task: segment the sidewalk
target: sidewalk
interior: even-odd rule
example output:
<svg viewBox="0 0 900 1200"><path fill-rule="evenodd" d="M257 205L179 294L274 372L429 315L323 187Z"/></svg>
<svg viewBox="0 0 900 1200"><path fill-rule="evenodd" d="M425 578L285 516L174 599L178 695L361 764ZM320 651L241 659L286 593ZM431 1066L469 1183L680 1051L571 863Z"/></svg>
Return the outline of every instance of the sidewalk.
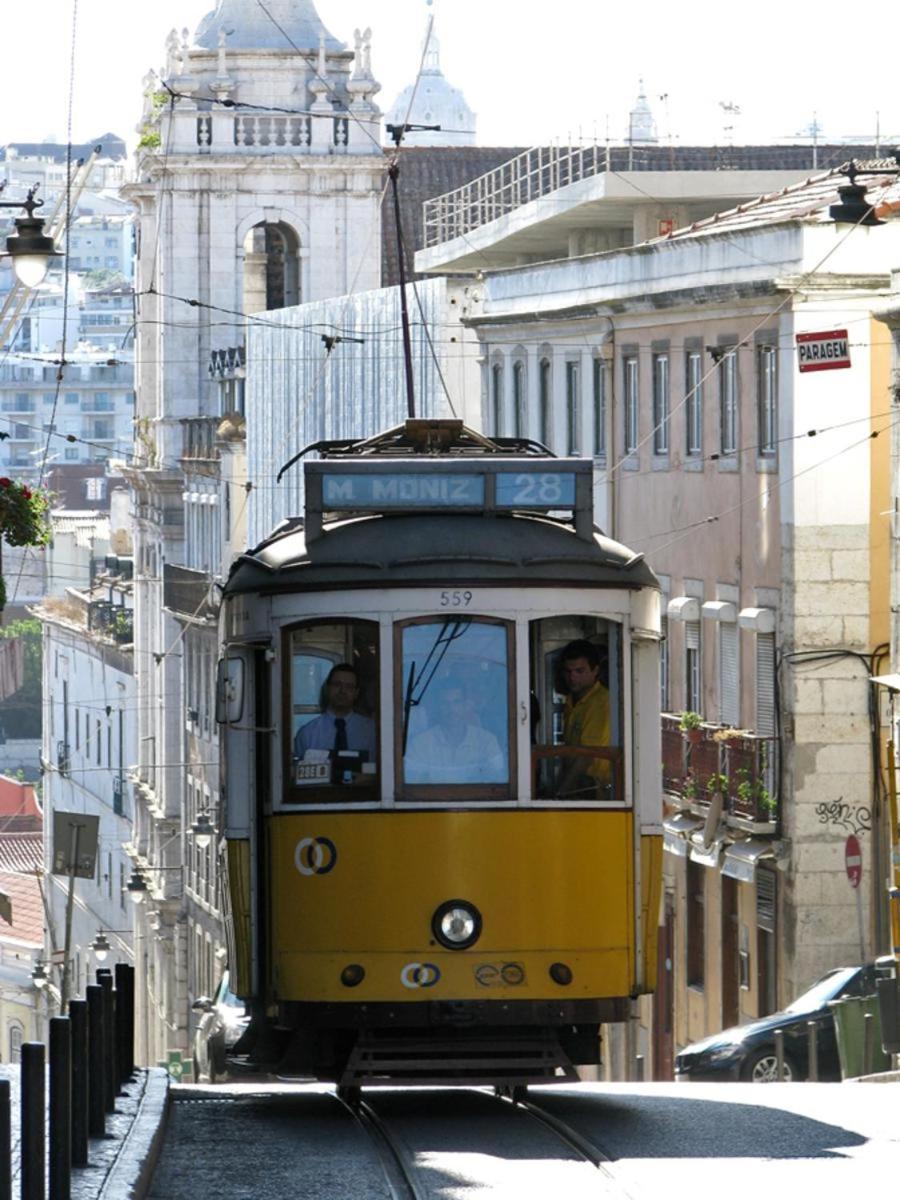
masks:
<svg viewBox="0 0 900 1200"><path fill-rule="evenodd" d="M89 1166L72 1169L71 1200L141 1200L147 1186L164 1128L169 1084L168 1073L162 1069L138 1070L116 1099L114 1112L107 1115L106 1137L89 1141ZM12 1162L13 1195L19 1192L20 1117L19 1112L20 1086L18 1066L4 1064L0 1069L0 1078L8 1078L11 1084Z"/></svg>

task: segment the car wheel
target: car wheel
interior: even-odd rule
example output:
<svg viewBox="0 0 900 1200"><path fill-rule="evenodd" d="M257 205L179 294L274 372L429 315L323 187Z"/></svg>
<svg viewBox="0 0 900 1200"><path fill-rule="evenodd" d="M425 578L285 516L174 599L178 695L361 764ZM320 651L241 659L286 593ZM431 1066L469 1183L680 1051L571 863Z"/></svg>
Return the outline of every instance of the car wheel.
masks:
<svg viewBox="0 0 900 1200"><path fill-rule="evenodd" d="M780 1081L776 1051L774 1047L763 1047L750 1056L743 1066L741 1074L744 1080L753 1083L772 1083ZM789 1055L785 1053L784 1060L783 1082L793 1082L799 1080L800 1076L795 1064Z"/></svg>

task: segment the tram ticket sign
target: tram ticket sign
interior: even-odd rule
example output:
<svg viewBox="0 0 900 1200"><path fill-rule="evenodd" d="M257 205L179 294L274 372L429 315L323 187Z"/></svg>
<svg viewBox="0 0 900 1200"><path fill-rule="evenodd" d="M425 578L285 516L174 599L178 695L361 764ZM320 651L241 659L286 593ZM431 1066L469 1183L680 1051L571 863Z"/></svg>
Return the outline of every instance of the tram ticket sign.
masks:
<svg viewBox="0 0 900 1200"><path fill-rule="evenodd" d="M796 334L798 365L800 373L849 368L851 364L847 329Z"/></svg>
<svg viewBox="0 0 900 1200"><path fill-rule="evenodd" d="M857 837L851 834L847 837L845 845L845 866L847 875L851 885L855 890L859 887L862 875L862 857L860 844Z"/></svg>

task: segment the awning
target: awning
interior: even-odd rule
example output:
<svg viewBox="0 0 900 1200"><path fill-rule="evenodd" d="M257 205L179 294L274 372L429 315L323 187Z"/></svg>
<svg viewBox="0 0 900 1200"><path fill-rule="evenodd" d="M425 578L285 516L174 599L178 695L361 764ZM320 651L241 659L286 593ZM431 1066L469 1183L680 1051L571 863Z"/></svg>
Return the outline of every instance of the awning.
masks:
<svg viewBox="0 0 900 1200"><path fill-rule="evenodd" d="M696 834L695 839L691 841L689 854L691 861L715 869L719 868L719 861L723 844L722 839L716 839L708 845L704 845L696 839Z"/></svg>
<svg viewBox="0 0 900 1200"><path fill-rule="evenodd" d="M703 818L684 813L678 813L663 819L664 849L678 857L687 857L690 846L690 838L691 834L703 828L705 822Z"/></svg>
<svg viewBox="0 0 900 1200"><path fill-rule="evenodd" d="M723 864L721 869L723 875L748 883L754 882L757 863L762 859L775 858L774 842L751 838L746 840L734 843L726 847Z"/></svg>
<svg viewBox="0 0 900 1200"><path fill-rule="evenodd" d="M875 676L870 677L870 682L883 686L893 691L900 691L900 674L885 674L887 675Z"/></svg>

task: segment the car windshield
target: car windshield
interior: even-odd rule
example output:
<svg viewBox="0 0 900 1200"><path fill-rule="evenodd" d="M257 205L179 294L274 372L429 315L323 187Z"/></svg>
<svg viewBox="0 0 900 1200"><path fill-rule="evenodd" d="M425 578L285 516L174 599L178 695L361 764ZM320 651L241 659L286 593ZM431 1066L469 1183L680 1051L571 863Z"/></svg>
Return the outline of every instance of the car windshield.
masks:
<svg viewBox="0 0 900 1200"><path fill-rule="evenodd" d="M819 980L783 1010L787 1013L807 1013L816 1011L838 996L858 972L858 967L840 969L830 973Z"/></svg>

